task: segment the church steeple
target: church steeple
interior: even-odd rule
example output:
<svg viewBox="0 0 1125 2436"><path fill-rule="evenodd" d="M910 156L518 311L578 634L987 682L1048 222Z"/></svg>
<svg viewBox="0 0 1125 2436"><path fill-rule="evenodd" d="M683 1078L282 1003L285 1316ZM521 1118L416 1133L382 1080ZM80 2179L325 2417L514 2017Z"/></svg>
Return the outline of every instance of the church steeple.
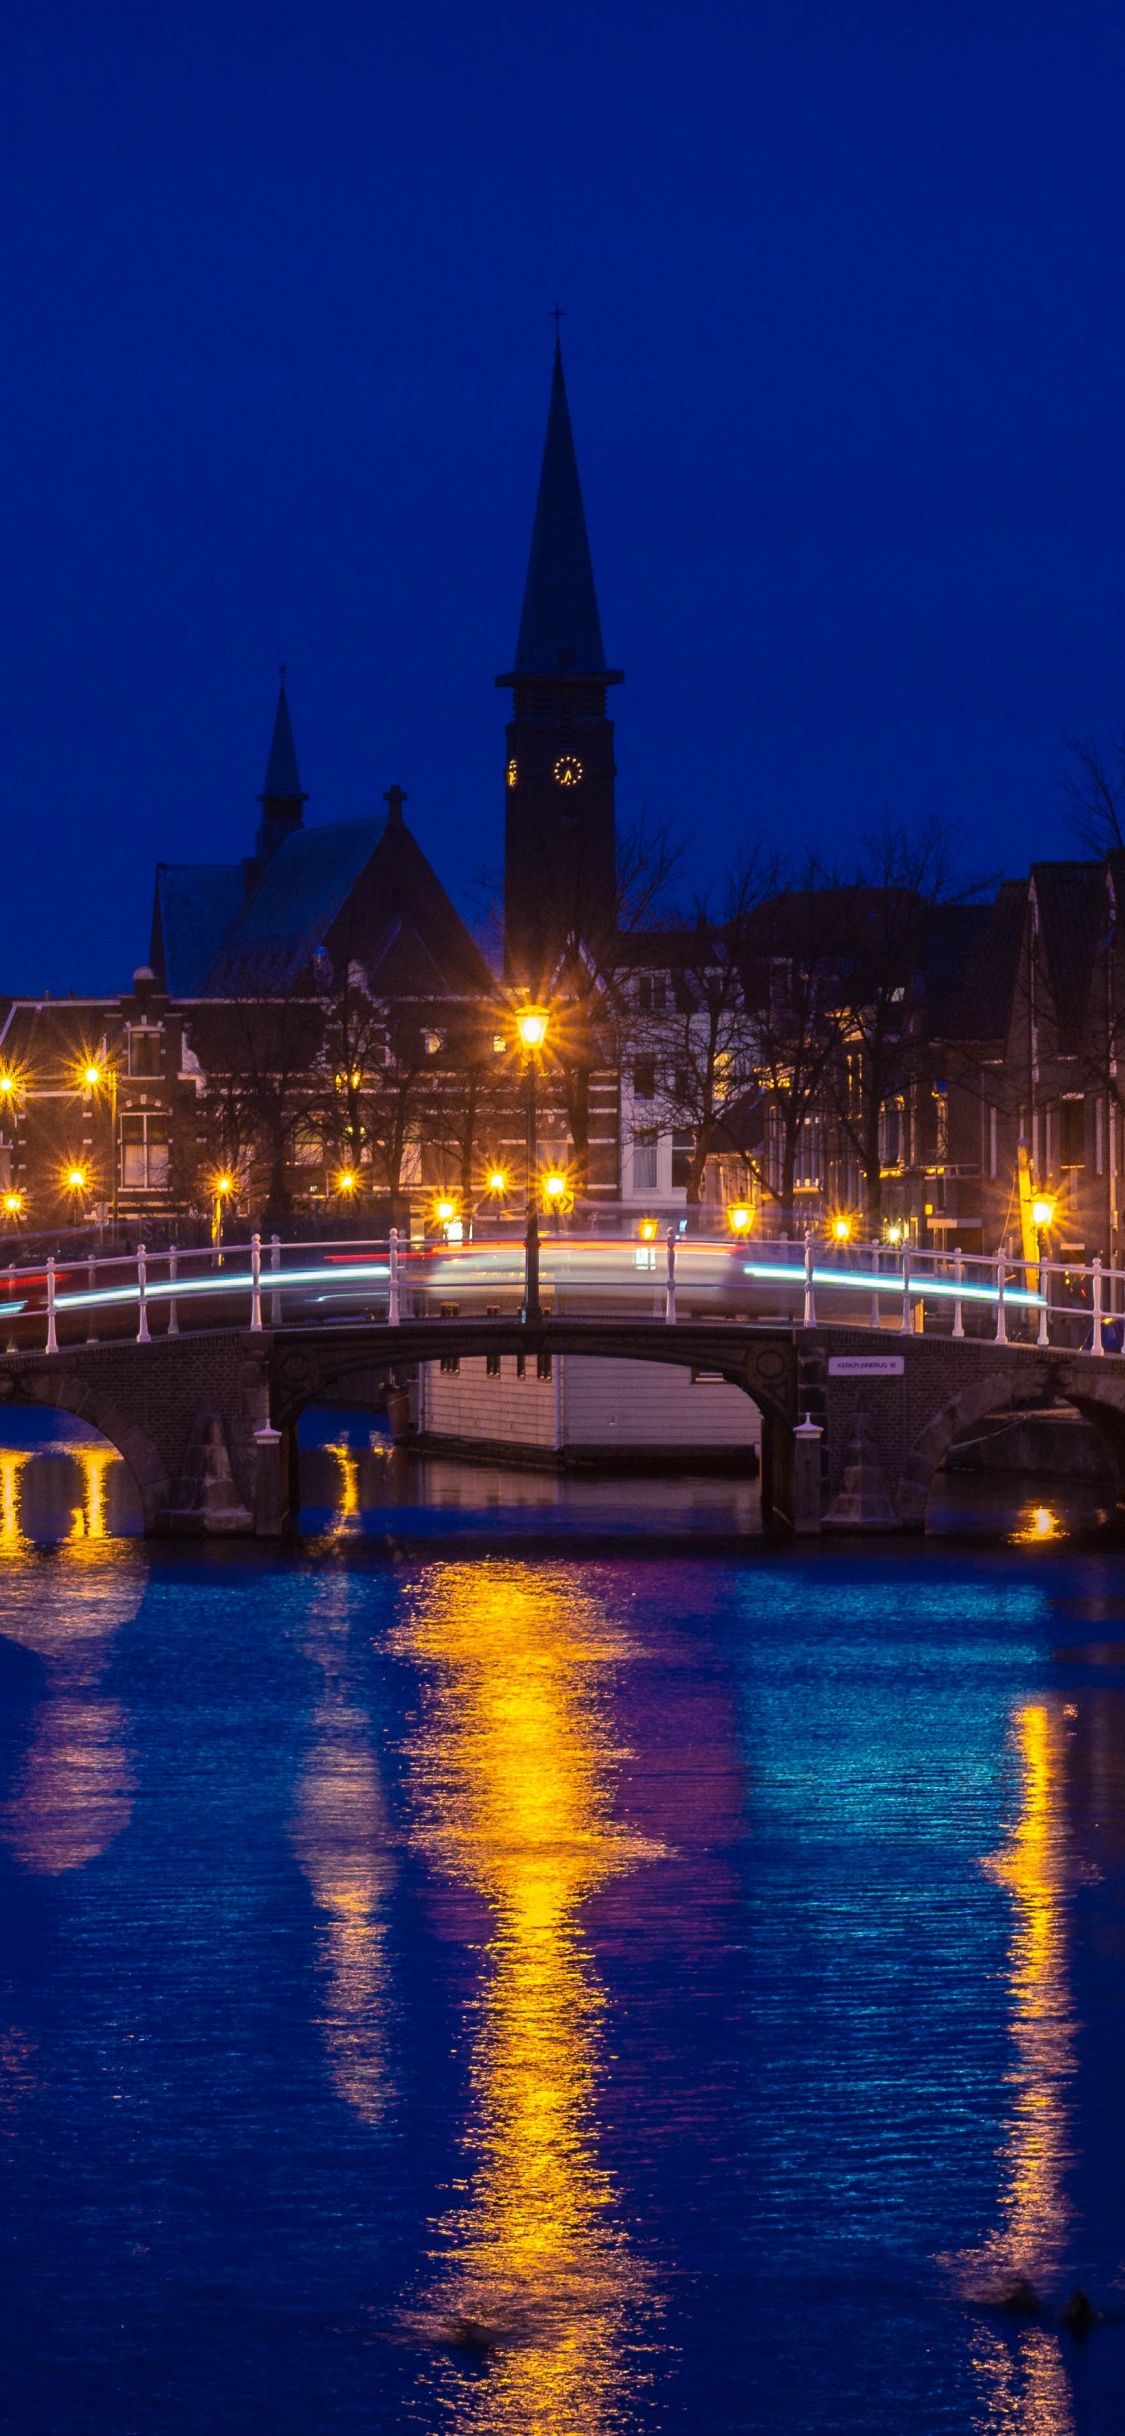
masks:
<svg viewBox="0 0 1125 2436"><path fill-rule="evenodd" d="M555 361L546 435L515 663L516 675L555 674L567 670L602 674L606 664L559 341L556 337Z"/></svg>
<svg viewBox="0 0 1125 2436"><path fill-rule="evenodd" d="M607 669L560 349L557 336L546 434L514 669L496 682L514 689L513 714L508 730L505 878L505 965L510 978L541 988L565 946L591 942L613 924L616 893L613 730L605 709L605 688L621 681L621 671Z"/></svg>
<svg viewBox="0 0 1125 2436"><path fill-rule="evenodd" d="M257 855L261 864L268 862L286 836L303 825L303 806L308 796L301 786L285 684L285 665L280 670L281 682L263 790L258 799L262 807L262 816L257 835Z"/></svg>

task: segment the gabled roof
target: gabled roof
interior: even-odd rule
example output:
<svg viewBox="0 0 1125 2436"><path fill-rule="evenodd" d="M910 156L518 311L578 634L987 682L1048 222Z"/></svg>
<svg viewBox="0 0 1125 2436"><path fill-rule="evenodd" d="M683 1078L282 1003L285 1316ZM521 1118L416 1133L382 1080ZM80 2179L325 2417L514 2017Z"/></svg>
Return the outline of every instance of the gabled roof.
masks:
<svg viewBox="0 0 1125 2436"><path fill-rule="evenodd" d="M982 910L986 915L958 982L935 1013L935 1027L946 1040L1004 1043L1008 1036L1020 963L1028 883L1015 879L1003 881L991 906Z"/></svg>
<svg viewBox="0 0 1125 2436"><path fill-rule="evenodd" d="M1076 1042L1084 1020L1089 987L1098 948L1108 926L1105 861L1033 863L1030 874L1038 915L1042 962L1059 1034Z"/></svg>
<svg viewBox="0 0 1125 2436"><path fill-rule="evenodd" d="M242 865L157 865L150 963L160 987L176 998L193 998L202 994L224 940L247 900Z"/></svg>
<svg viewBox="0 0 1125 2436"><path fill-rule="evenodd" d="M381 826L370 821L295 830L280 844L227 936L210 978L209 993L216 994L269 985L284 989L293 985L320 946L378 842Z"/></svg>
<svg viewBox="0 0 1125 2436"><path fill-rule="evenodd" d="M603 672L605 661L590 553L560 350L556 347L550 406L530 553L514 668L517 675L554 675L571 670L588 673Z"/></svg>

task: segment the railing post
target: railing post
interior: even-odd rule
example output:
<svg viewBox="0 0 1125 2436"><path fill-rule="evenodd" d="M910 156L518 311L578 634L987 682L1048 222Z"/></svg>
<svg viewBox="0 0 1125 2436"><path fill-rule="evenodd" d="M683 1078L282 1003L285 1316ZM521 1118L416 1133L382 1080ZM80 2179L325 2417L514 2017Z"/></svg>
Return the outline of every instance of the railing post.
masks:
<svg viewBox="0 0 1125 2436"><path fill-rule="evenodd" d="M1092 1350L1096 1355L1103 1356L1105 1350L1102 1331L1102 1303L1103 1281L1102 1264L1100 1255L1095 1255L1092 1266L1093 1270L1093 1337Z"/></svg>
<svg viewBox="0 0 1125 2436"><path fill-rule="evenodd" d="M275 1328L281 1325L282 1313L282 1300L280 1290L275 1286L271 1296L271 1326ZM271 1237L271 1275L280 1272L281 1263L280 1252L280 1239L276 1232Z"/></svg>
<svg viewBox="0 0 1125 2436"><path fill-rule="evenodd" d="M1006 1260L1003 1248L997 1254L996 1264L997 1284L997 1311L995 1337L996 1343L1006 1343L1006 1308L1005 1304Z"/></svg>
<svg viewBox="0 0 1125 2436"><path fill-rule="evenodd" d="M805 1240L804 1267L805 1280L804 1289L804 1325L809 1328L816 1324L814 1281L814 1243L811 1231L808 1231Z"/></svg>
<svg viewBox="0 0 1125 2436"><path fill-rule="evenodd" d="M955 1283L957 1290L954 1307L952 1334L955 1339L964 1338L963 1313L960 1291L963 1280L963 1254L959 1247L955 1252Z"/></svg>
<svg viewBox="0 0 1125 2436"><path fill-rule="evenodd" d="M539 1281L540 1270L539 1259L540 1252L537 1211L532 1205L527 1213L525 1244L525 1292L521 1318L525 1323L538 1324L542 1317Z"/></svg>
<svg viewBox="0 0 1125 2436"><path fill-rule="evenodd" d="M46 1352L53 1353L58 1351L56 1328L55 1303L55 1261L53 1255L48 1255L46 1265L47 1329Z"/></svg>
<svg viewBox="0 0 1125 2436"><path fill-rule="evenodd" d="M173 1336L179 1334L178 1304L174 1292L170 1299L167 1333ZM168 1257L169 1284L174 1287L178 1273L178 1261L177 1248L170 1245Z"/></svg>
<svg viewBox="0 0 1125 2436"><path fill-rule="evenodd" d="M92 1299L96 1288L96 1256L90 1253L87 1263L87 1291L92 1300L88 1318L88 1327L87 1344L93 1344L97 1342L96 1330L94 1325L95 1311Z"/></svg>
<svg viewBox="0 0 1125 2436"><path fill-rule="evenodd" d="M250 1332L258 1333L262 1331L261 1290L261 1238L259 1232L253 1232L251 1240L251 1307Z"/></svg>
<svg viewBox="0 0 1125 2436"><path fill-rule="evenodd" d="M390 1325L400 1326L399 1234L397 1227L392 1226L390 1230L389 1247L389 1301L388 1320Z"/></svg>
<svg viewBox="0 0 1125 2436"><path fill-rule="evenodd" d="M15 1297L15 1290L16 1268L13 1262L8 1268L8 1292L10 1304L14 1305ZM17 1349L14 1335L10 1335L6 1351L13 1352ZM14 1311L9 1324L14 1328Z"/></svg>
<svg viewBox="0 0 1125 2436"><path fill-rule="evenodd" d="M902 1300L901 1333L912 1333L913 1324L910 1294L910 1248L908 1243L904 1241L902 1252Z"/></svg>
<svg viewBox="0 0 1125 2436"><path fill-rule="evenodd" d="M1038 1268L1038 1287L1042 1298L1039 1314L1037 1343L1041 1347L1049 1347L1049 1276L1047 1264L1041 1259Z"/></svg>
<svg viewBox="0 0 1125 2436"><path fill-rule="evenodd" d="M665 1319L668 1324L675 1324L676 1318L675 1245L676 1237L674 1228L670 1228L667 1237L667 1271Z"/></svg>
<svg viewBox="0 0 1125 2436"><path fill-rule="evenodd" d="M138 1318L137 1342L150 1342L150 1335L147 1311L147 1272L146 1247L142 1242L137 1248Z"/></svg>
<svg viewBox="0 0 1125 2436"><path fill-rule="evenodd" d="M872 1290L871 1303L870 1324L873 1329L879 1329L881 1325L881 1310L879 1293L877 1287ZM879 1246L877 1242L871 1244L872 1267L877 1277L879 1273Z"/></svg>

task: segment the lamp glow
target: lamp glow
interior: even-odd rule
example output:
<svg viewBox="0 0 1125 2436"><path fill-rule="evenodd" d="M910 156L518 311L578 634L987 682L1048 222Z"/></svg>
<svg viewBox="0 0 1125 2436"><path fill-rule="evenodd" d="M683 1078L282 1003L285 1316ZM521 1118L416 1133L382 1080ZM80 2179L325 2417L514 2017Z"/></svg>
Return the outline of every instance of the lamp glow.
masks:
<svg viewBox="0 0 1125 2436"><path fill-rule="evenodd" d="M520 1009L516 1019L518 1035L523 1046L529 1050L539 1049L544 1043L548 1027L549 1015L547 1008L531 1006Z"/></svg>
<svg viewBox="0 0 1125 2436"><path fill-rule="evenodd" d="M6 1216L14 1218L22 1214L24 1206L24 1196L18 1191L9 1191L3 1198L3 1210Z"/></svg>
<svg viewBox="0 0 1125 2436"><path fill-rule="evenodd" d="M101 1070L97 1065L91 1064L85 1067L83 1071L83 1079L86 1086L92 1090L98 1086L101 1080Z"/></svg>
<svg viewBox="0 0 1125 2436"><path fill-rule="evenodd" d="M0 1073L0 1095L9 1096L15 1091L15 1078L10 1072Z"/></svg>
<svg viewBox="0 0 1125 2436"><path fill-rule="evenodd" d="M640 1222L639 1232L641 1240L648 1242L655 1240L658 1232L658 1224L655 1219L647 1218Z"/></svg>
<svg viewBox="0 0 1125 2436"><path fill-rule="evenodd" d="M488 1180L488 1189L490 1193L500 1195L506 1191L508 1180L505 1171L497 1169L489 1173Z"/></svg>
<svg viewBox="0 0 1125 2436"><path fill-rule="evenodd" d="M87 1179L85 1169L79 1166L74 1166L67 1171L66 1180L68 1188L73 1192L78 1193L85 1189Z"/></svg>
<svg viewBox="0 0 1125 2436"><path fill-rule="evenodd" d="M215 1187L216 1196L229 1196L234 1190L234 1180L229 1174L223 1173L216 1178Z"/></svg>
<svg viewBox="0 0 1125 2436"><path fill-rule="evenodd" d="M456 1204L452 1199L442 1198L435 1203L435 1214L439 1222L446 1224L450 1223L456 1216Z"/></svg>
<svg viewBox="0 0 1125 2436"><path fill-rule="evenodd" d="M753 1223L753 1211L749 1205L741 1203L731 1206L728 1210L728 1223L734 1233L746 1233Z"/></svg>
<svg viewBox="0 0 1125 2436"><path fill-rule="evenodd" d="M354 1172L350 1170L344 1170L336 1178L337 1191L346 1195L355 1191L357 1183L357 1178Z"/></svg>
<svg viewBox="0 0 1125 2436"><path fill-rule="evenodd" d="M842 1214L833 1221L832 1232L835 1240L842 1243L850 1239L852 1231L851 1220Z"/></svg>
<svg viewBox="0 0 1125 2436"><path fill-rule="evenodd" d="M1038 1196L1032 1201L1031 1210L1032 1220L1037 1229L1048 1229L1053 1225L1056 1206L1055 1196Z"/></svg>
<svg viewBox="0 0 1125 2436"><path fill-rule="evenodd" d="M554 1172L548 1174L544 1180L544 1189L548 1198L552 1200L560 1200L566 1193L566 1176L560 1173Z"/></svg>

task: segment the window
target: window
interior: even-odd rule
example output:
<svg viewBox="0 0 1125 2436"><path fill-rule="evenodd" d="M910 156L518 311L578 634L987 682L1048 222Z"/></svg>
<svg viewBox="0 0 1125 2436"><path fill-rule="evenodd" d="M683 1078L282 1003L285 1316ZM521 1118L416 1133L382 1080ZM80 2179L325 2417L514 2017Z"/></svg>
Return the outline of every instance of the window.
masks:
<svg viewBox="0 0 1125 2436"><path fill-rule="evenodd" d="M695 1145L694 1134L689 1130L674 1130L672 1138L672 1185L674 1189L686 1188L690 1181L694 1158Z"/></svg>
<svg viewBox="0 0 1125 2436"><path fill-rule="evenodd" d="M638 1134L634 1137L632 1164L634 1191L652 1191L656 1189L658 1180L657 1171L658 1147L657 1135L653 1130Z"/></svg>
<svg viewBox="0 0 1125 2436"><path fill-rule="evenodd" d="M161 1071L161 1035L158 1028L132 1027L129 1037L128 1069L130 1076L143 1079L158 1077Z"/></svg>
<svg viewBox="0 0 1125 2436"><path fill-rule="evenodd" d="M121 1119L121 1185L126 1190L157 1191L167 1188L169 1172L169 1152L166 1118L157 1115L131 1114Z"/></svg>
<svg viewBox="0 0 1125 2436"><path fill-rule="evenodd" d="M1085 1164L1085 1100L1080 1094L1063 1098L1061 1105L1061 1138L1060 1165L1065 1168L1074 1168Z"/></svg>
<svg viewBox="0 0 1125 2436"><path fill-rule="evenodd" d="M650 1056L635 1060L633 1078L634 1096L639 1099L650 1100L655 1096L656 1085L655 1062Z"/></svg>
<svg viewBox="0 0 1125 2436"><path fill-rule="evenodd" d="M638 985L638 1008L643 1013L651 1013L653 1004L653 988L651 976L644 975L640 979Z"/></svg>

